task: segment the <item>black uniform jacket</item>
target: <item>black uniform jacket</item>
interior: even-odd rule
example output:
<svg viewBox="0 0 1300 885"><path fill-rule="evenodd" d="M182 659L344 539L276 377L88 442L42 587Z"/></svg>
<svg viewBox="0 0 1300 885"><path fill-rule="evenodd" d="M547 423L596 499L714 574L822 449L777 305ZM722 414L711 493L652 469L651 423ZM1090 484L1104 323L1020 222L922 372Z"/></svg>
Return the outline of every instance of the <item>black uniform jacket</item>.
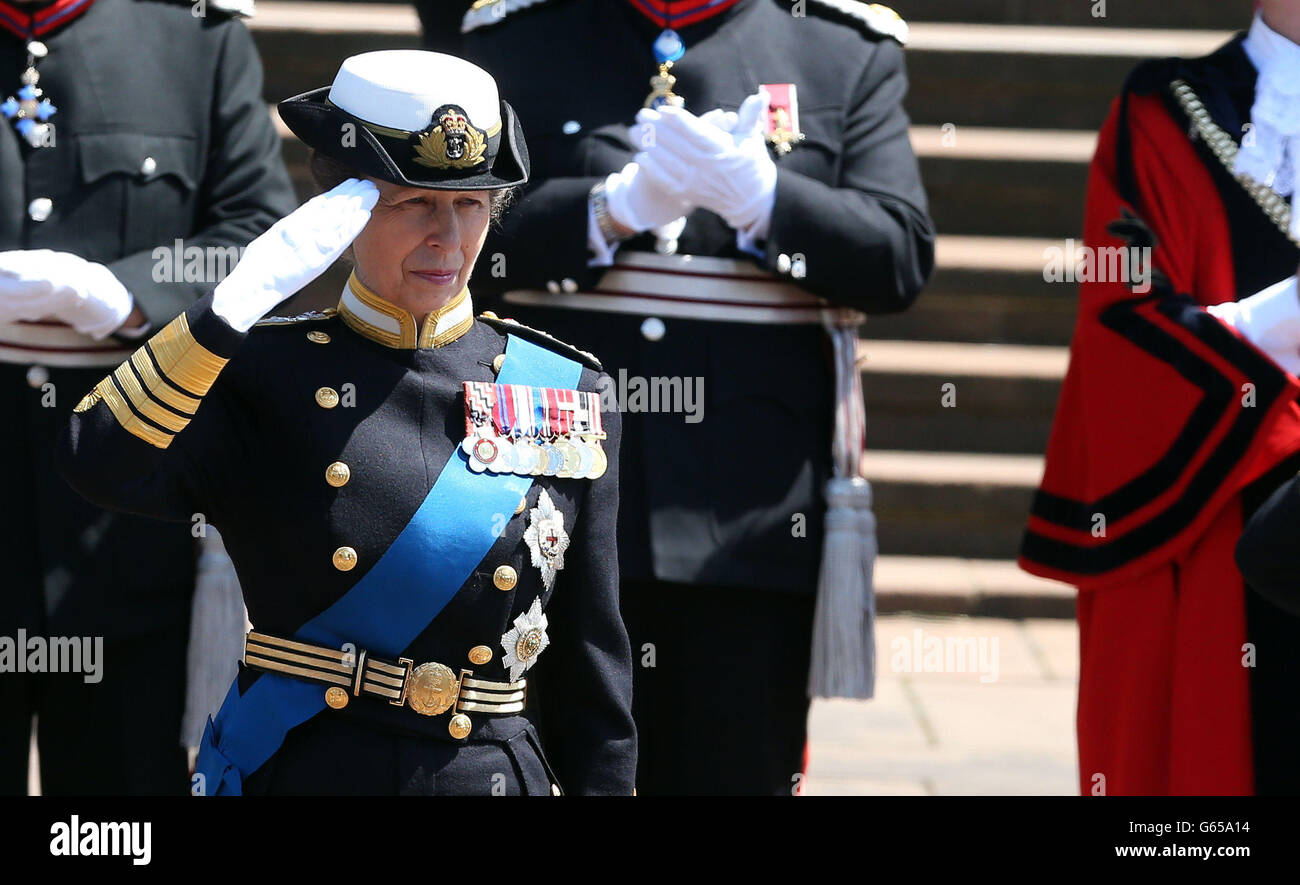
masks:
<svg viewBox="0 0 1300 885"><path fill-rule="evenodd" d="M681 413L627 413L621 539L624 574L630 578L812 591L821 548L824 485L830 470L833 381L824 331L814 325L763 325L664 318L666 333L657 341L642 336L640 316L505 306L493 309L540 326L599 355L612 376L703 378L703 418L688 424ZM716 17L679 29L687 52L674 66L675 90L698 115L718 106L733 110L762 84L795 83L804 140L776 161L778 174L771 229L758 264L815 294L872 313L904 310L932 271L933 234L902 102L907 87L901 45L820 2L808 2L804 18L780 0L744 0ZM583 291L597 286L603 270L587 267L588 193L593 185L634 158L626 132L650 91L649 78L658 70L650 48L660 29L622 0L556 0L519 10L464 35L461 52L493 73L527 130L534 174L525 196L484 250L504 256L503 275L481 281L478 292L548 288L548 282L574 281ZM734 231L710 211L690 214L677 253L741 258ZM654 242L646 236L623 244L622 250L651 250ZM789 277L790 259L802 256L805 277Z"/></svg>
<svg viewBox="0 0 1300 885"><path fill-rule="evenodd" d="M50 52L38 62L39 85L57 107L53 146L28 147L7 119L0 122L0 250L43 249L66 251L109 266L158 329L213 285L216 280L155 281L155 247L225 246L233 253L296 205L262 95L262 68L246 26L213 9L202 19L191 14L191 4L130 0L99 0L81 16L43 38ZM75 496L55 474L50 461L54 442L72 406L107 369L63 368L0 363L0 411L7 417L0 452L12 475L0 507L0 531L16 552L9 564L12 591L0 595L0 624L41 625L54 634L131 635L161 626L183 630L193 584L194 540L185 529L105 513ZM0 93L16 91L27 59L25 43L0 31ZM38 221L28 212L29 203L43 196L53 203L47 218Z"/></svg>
<svg viewBox="0 0 1300 885"><path fill-rule="evenodd" d="M408 523L465 434L462 381L491 381L509 330L585 362L579 389L597 390L599 364L552 339L516 326L475 320L462 335L438 347L394 347L376 327L331 313L299 322L272 321L240 336L211 310L209 295L179 318L87 397L59 445L60 468L76 490L101 506L169 520L209 522L219 528L237 569L252 623L260 631L288 638L362 579ZM508 682L500 639L540 597L551 641L526 672L530 708L514 719L517 733L537 717L559 784L568 792L631 794L636 742L630 714L631 662L628 641L619 613L615 526L618 502L619 415L608 414L606 423L609 470L597 481L537 477L521 512L502 515L504 527L485 558L438 616L403 653L414 660L474 670L474 678ZM544 490L561 512L571 543L550 593L523 539L533 507ZM395 730L426 730L430 737L447 742L447 715L428 717L363 696L341 711L327 709L298 729L328 729L327 717L358 716ZM479 717L468 743L489 732L499 737L509 723ZM519 580L510 590L498 589L492 576L502 564L515 568ZM339 487L326 481L326 470L337 462L347 465L348 480ZM478 645L493 650L491 662L475 666L467 656ZM344 547L355 550L355 566L343 571L335 552ZM409 326L410 315L389 305L388 314ZM241 689L256 676L244 668Z"/></svg>

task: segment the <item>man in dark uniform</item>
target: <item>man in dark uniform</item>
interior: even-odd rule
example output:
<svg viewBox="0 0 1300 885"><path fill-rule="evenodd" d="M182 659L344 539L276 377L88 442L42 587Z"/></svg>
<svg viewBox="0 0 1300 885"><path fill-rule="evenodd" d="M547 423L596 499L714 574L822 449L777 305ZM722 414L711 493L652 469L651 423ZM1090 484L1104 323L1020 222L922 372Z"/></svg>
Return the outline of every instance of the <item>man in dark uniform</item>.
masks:
<svg viewBox="0 0 1300 885"><path fill-rule="evenodd" d="M475 3L464 19L462 53L488 68L515 97L529 131L536 176L521 203L485 248L500 261L480 286L505 295L502 310L598 351L618 381L617 396L627 412L620 533L624 611L638 663L634 696L640 744L639 792L791 794L802 772L815 592L819 582L837 386L852 377L853 320L837 325L838 379L823 325L826 303L876 314L908 307L931 271L933 233L903 110L905 25L885 7L849 2L598 0ZM634 399L637 384L673 378L683 395L652 412ZM840 476L856 478L861 426L845 434ZM851 598L847 611L860 617L865 601ZM657 116L635 118L644 104Z"/></svg>
<svg viewBox="0 0 1300 885"><path fill-rule="evenodd" d="M214 258L229 268L240 248L293 206L293 196L263 99L261 66L247 29L210 0L205 18L192 15L193 3L146 0L61 0L15 5L0 1L0 343L0 408L8 423L0 451L9 472L0 527L9 549L5 590L0 596L0 637L103 637L102 681L88 682L83 673L0 673L0 793L25 793L32 717L38 717L42 791L46 793L181 793L188 786L179 730L184 704L189 612L195 581L196 538L192 526L172 526L94 508L69 489L51 467L53 444L76 400L138 343L131 340L161 328L214 284Z"/></svg>
<svg viewBox="0 0 1300 885"><path fill-rule="evenodd" d="M490 222L510 190L528 178L528 154L517 118L485 71L447 54L402 50L361 54L345 60L333 84L280 103L281 118L314 150L313 171L330 190L299 208L253 242L232 275L153 338L78 404L60 450L60 467L78 491L105 506L183 522L202 511L219 527L236 566L253 625L239 676L203 739L193 788L199 793L472 794L631 794L637 745L630 710L631 658L619 612L616 550L620 416L600 413L600 363L540 332L474 312L468 283ZM350 245L354 269L335 310L256 325L258 319L324 271Z"/></svg>

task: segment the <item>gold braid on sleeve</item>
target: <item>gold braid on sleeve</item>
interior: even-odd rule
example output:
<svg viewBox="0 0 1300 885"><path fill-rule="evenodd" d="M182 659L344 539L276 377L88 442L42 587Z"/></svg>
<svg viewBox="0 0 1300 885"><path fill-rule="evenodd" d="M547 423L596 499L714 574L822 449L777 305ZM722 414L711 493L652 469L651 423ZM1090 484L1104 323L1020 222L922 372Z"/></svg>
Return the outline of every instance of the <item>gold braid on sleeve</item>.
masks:
<svg viewBox="0 0 1300 885"><path fill-rule="evenodd" d="M185 315L181 314L149 340L111 374L99 382L73 411L85 412L102 399L124 430L159 448L167 448L177 433L185 428L228 360L214 354L198 343L191 332Z"/></svg>

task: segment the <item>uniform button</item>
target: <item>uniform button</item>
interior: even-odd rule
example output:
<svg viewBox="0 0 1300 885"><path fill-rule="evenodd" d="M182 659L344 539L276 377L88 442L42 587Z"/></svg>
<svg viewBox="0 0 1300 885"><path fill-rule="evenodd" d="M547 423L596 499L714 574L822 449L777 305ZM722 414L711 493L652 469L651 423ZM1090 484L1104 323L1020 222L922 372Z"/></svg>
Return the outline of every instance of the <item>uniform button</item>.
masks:
<svg viewBox="0 0 1300 885"><path fill-rule="evenodd" d="M468 736L472 728L470 718L464 714L456 714L450 720L448 726L449 732L452 737L456 739L462 739Z"/></svg>
<svg viewBox="0 0 1300 885"><path fill-rule="evenodd" d="M527 498L525 497L520 499L520 501L515 510L515 516L523 513L527 506Z"/></svg>
<svg viewBox="0 0 1300 885"><path fill-rule="evenodd" d="M565 135L573 135L581 131L581 124L575 120L570 120L563 123L562 130Z"/></svg>
<svg viewBox="0 0 1300 885"><path fill-rule="evenodd" d="M642 334L645 339L652 342L661 340L664 336L666 331L666 327L663 321L656 317L649 317L642 322L640 329Z"/></svg>
<svg viewBox="0 0 1300 885"><path fill-rule="evenodd" d="M34 365L29 367L26 373L26 381L30 387L38 389L49 381L49 372L44 366L38 365Z"/></svg>
<svg viewBox="0 0 1300 885"><path fill-rule="evenodd" d="M322 408L331 409L338 405L339 401L339 394L333 389L329 387L320 387L315 394L315 400Z"/></svg>
<svg viewBox="0 0 1300 885"><path fill-rule="evenodd" d="M33 40L27 44L27 51L36 58L44 58L48 53L48 47L42 42Z"/></svg>
<svg viewBox="0 0 1300 885"><path fill-rule="evenodd" d="M802 279L806 277L806 262L801 258L791 262L790 275L795 279Z"/></svg>
<svg viewBox="0 0 1300 885"><path fill-rule="evenodd" d="M569 293L575 293L578 289L578 285L572 278L566 278L561 281L561 287L564 292Z"/></svg>
<svg viewBox="0 0 1300 885"><path fill-rule="evenodd" d="M560 787L556 784L551 784L551 792L553 796L561 796L561 792Z"/></svg>
<svg viewBox="0 0 1300 885"><path fill-rule="evenodd" d="M314 330L307 333L307 340L313 343L322 344L326 344L330 343L331 339L330 335L326 332L319 330Z"/></svg>
<svg viewBox="0 0 1300 885"><path fill-rule="evenodd" d="M549 292L553 294L557 294L560 292L560 288L559 283L553 280L549 280L546 285Z"/></svg>
<svg viewBox="0 0 1300 885"><path fill-rule="evenodd" d="M484 646L476 646L470 650L468 655L470 662L476 665L483 665L488 663L492 660L493 654L491 648Z"/></svg>
<svg viewBox="0 0 1300 885"><path fill-rule="evenodd" d="M778 272L784 274L789 273L791 268L791 260L788 254L782 253L778 255L776 264Z"/></svg>
<svg viewBox="0 0 1300 885"><path fill-rule="evenodd" d="M493 577L493 582L496 587L501 590L508 591L514 588L517 582L517 573L515 569L508 565L501 565L495 571Z"/></svg>
<svg viewBox="0 0 1300 885"><path fill-rule="evenodd" d="M499 354L493 359L492 368L495 374L500 372L505 360L505 354Z"/></svg>
<svg viewBox="0 0 1300 885"><path fill-rule="evenodd" d="M28 210L29 217L36 222L43 222L49 217L52 211L53 201L47 197L40 197L34 199L29 203Z"/></svg>
<svg viewBox="0 0 1300 885"><path fill-rule="evenodd" d="M332 686L325 691L325 700L328 706L334 709L342 709L347 706L349 699L347 691L338 686Z"/></svg>
<svg viewBox="0 0 1300 885"><path fill-rule="evenodd" d="M328 466L325 475L327 484L333 487L338 488L346 485L350 478L350 468L345 463L336 461Z"/></svg>
<svg viewBox="0 0 1300 885"><path fill-rule="evenodd" d="M157 163L155 159L151 157L145 157L141 164L140 173L144 176L151 176L157 169Z"/></svg>
<svg viewBox="0 0 1300 885"><path fill-rule="evenodd" d="M357 553L353 548L346 546L337 548L333 555L332 560L334 567L341 571L350 571L357 563Z"/></svg>

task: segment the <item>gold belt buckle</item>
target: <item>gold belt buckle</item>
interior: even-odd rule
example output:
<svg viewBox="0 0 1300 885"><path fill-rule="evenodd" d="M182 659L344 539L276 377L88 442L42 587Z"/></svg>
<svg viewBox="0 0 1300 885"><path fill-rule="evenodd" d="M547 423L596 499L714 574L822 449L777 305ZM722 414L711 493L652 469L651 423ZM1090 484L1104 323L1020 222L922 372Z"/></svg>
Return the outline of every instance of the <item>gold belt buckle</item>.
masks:
<svg viewBox="0 0 1300 885"><path fill-rule="evenodd" d="M426 662L414 667L411 659L399 658L399 662L408 669L408 675L404 682L404 701L417 713L427 716L436 716L452 708L458 699L460 690L460 680L450 668L437 662ZM399 698L396 703L400 705L403 700Z"/></svg>

